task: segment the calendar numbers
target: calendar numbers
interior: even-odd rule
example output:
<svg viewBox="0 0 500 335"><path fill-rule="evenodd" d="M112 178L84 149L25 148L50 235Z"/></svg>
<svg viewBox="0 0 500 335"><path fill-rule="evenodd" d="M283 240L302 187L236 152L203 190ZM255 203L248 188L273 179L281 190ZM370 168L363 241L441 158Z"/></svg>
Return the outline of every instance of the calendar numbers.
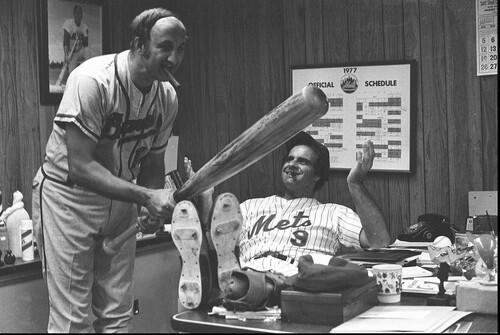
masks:
<svg viewBox="0 0 500 335"><path fill-rule="evenodd" d="M498 59L497 50L497 18L498 4L497 0L492 1L476 0L477 6L476 10L477 18L477 68L477 75L497 75L497 70Z"/></svg>

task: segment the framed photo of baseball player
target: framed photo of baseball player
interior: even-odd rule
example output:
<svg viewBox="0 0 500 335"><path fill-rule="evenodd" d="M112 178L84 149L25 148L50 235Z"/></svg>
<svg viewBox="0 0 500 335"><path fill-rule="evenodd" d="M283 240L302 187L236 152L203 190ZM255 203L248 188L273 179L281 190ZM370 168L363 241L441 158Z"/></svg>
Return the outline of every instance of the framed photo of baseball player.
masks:
<svg viewBox="0 0 500 335"><path fill-rule="evenodd" d="M329 107L327 113L304 130L328 148L330 153L330 169L349 170L355 163L357 151L362 151L363 143L369 139L374 143L375 155L372 171L396 172L411 173L412 136L412 116L415 112L413 96L416 64L414 60L405 61L309 66L291 66L291 84L294 93L306 86L311 85L322 89L327 96Z"/></svg>
<svg viewBox="0 0 500 335"><path fill-rule="evenodd" d="M40 96L42 104L52 105L60 103L65 87L66 81L70 73L80 64L89 58L103 54L105 50L103 22L105 15L105 0L41 0L39 12L39 44Z"/></svg>

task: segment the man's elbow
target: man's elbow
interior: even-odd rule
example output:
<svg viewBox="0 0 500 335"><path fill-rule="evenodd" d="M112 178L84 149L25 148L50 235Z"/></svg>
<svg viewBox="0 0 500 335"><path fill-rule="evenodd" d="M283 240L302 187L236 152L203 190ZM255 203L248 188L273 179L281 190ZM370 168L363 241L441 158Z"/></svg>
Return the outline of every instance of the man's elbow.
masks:
<svg viewBox="0 0 500 335"><path fill-rule="evenodd" d="M391 239L387 231L385 231L381 233L379 232L375 234L369 235L364 231L363 232L360 240L362 247L375 249L384 248L388 246L392 243Z"/></svg>
<svg viewBox="0 0 500 335"><path fill-rule="evenodd" d="M391 243L391 240L388 234L387 236L385 236L375 240L374 242L370 243L370 247L376 249L388 247Z"/></svg>

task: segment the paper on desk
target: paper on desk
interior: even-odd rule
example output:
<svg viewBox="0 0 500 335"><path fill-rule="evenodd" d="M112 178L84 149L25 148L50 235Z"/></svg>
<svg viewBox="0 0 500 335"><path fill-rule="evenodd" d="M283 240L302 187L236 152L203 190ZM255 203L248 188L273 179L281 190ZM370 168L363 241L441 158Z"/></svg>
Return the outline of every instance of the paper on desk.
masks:
<svg viewBox="0 0 500 335"><path fill-rule="evenodd" d="M254 320L273 321L281 319L281 310L278 306L270 307L266 307L266 310L258 311L229 311L225 308L221 306L213 306L212 311L207 314L212 315L216 315L223 316L227 319L235 319L243 321L250 320Z"/></svg>
<svg viewBox="0 0 500 335"><path fill-rule="evenodd" d="M436 277L423 277L421 278L411 278L402 280L402 293L408 293L431 294L431 295L439 293L439 286L440 280ZM457 283L461 280L457 280L457 278L462 278L457 276L458 277L449 278L449 280L444 282L444 287L446 294L452 295L456 293L456 289Z"/></svg>
<svg viewBox="0 0 500 335"><path fill-rule="evenodd" d="M423 266L424 264L426 267L430 267L430 266L434 267L438 267L439 265L433 262L430 257L429 252L425 251L421 253L417 259L417 265Z"/></svg>
<svg viewBox="0 0 500 335"><path fill-rule="evenodd" d="M411 266L409 267L403 267L402 272L402 278L407 278L424 277L428 277L433 275L433 273L432 272L422 268L423 267L415 266Z"/></svg>
<svg viewBox="0 0 500 335"><path fill-rule="evenodd" d="M426 247L433 243L431 242L412 242L402 241L397 239L388 247L393 247L393 248L397 247L412 248L428 248Z"/></svg>
<svg viewBox="0 0 500 335"><path fill-rule="evenodd" d="M455 307L449 306L375 306L354 318L332 329L330 333L356 333L389 332L417 332L422 333L437 332L441 332L471 312L456 311Z"/></svg>

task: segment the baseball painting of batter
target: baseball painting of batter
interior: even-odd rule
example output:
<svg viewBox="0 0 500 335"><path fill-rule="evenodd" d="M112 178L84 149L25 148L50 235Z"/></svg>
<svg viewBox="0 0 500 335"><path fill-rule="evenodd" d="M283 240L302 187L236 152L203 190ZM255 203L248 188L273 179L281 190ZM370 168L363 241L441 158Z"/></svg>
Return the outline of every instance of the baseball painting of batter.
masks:
<svg viewBox="0 0 500 335"><path fill-rule="evenodd" d="M46 22L42 28L46 33L46 38L42 38L47 57L43 65L45 68L41 77L41 84L49 95L61 95L64 91L67 77L76 67L89 58L103 54L103 0L82 0L78 1L72 0L43 0L42 19Z"/></svg>

